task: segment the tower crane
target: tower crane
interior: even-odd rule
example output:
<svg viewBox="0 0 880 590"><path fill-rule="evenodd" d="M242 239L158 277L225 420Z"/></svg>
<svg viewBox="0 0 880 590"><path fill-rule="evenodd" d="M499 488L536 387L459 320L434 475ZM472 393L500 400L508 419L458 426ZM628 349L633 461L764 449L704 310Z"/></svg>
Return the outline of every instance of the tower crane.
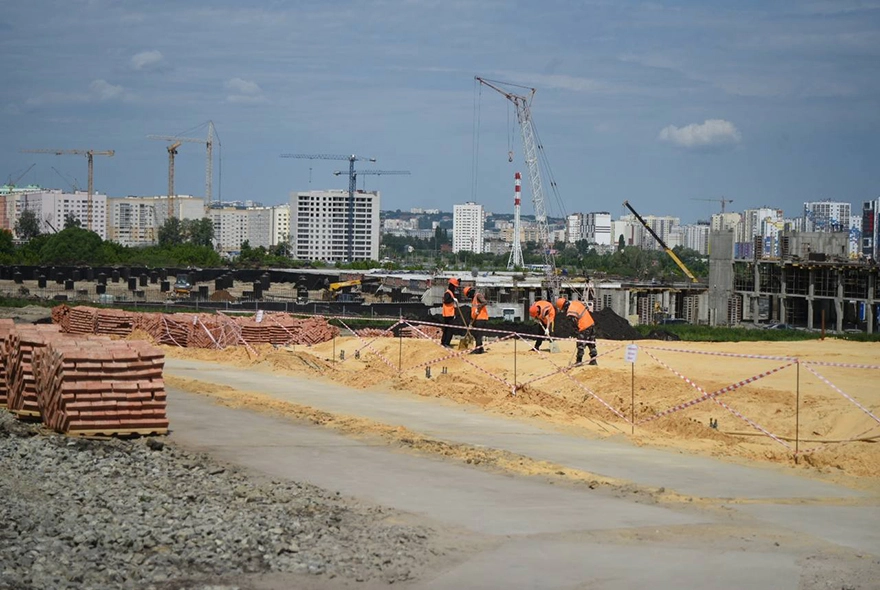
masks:
<svg viewBox="0 0 880 590"><path fill-rule="evenodd" d="M539 151L544 149L538 144L536 131L531 114L531 105L536 89L509 83L490 80L477 76L475 80L501 94L514 105L521 132L525 162L528 170L536 221L538 228L538 239L545 266L547 287L553 300L560 295L561 281L556 269L555 257L552 246L542 179L540 170ZM528 96L521 95L504 89L497 85L521 88L529 91ZM551 178L551 188L555 186Z"/></svg>
<svg viewBox="0 0 880 590"><path fill-rule="evenodd" d="M90 149L89 150L73 149L35 149L31 150L19 150L23 153L45 153L59 155L86 155L88 163L88 186L87 209L87 227L89 231L93 231L93 193L94 189L93 184L93 157L97 155L111 157L115 154L114 150L99 151Z"/></svg>
<svg viewBox="0 0 880 590"><path fill-rule="evenodd" d="M374 170L357 170L353 171L355 178L355 182L358 175L374 175L378 176L385 175L410 175L410 171L394 170ZM346 173L343 171L334 171L333 173L336 177Z"/></svg>
<svg viewBox="0 0 880 590"><path fill-rule="evenodd" d="M33 162L29 167L15 177L15 179L12 178L12 175L9 176L7 184L11 189L15 187L20 180L36 165Z"/></svg>
<svg viewBox="0 0 880 590"><path fill-rule="evenodd" d="M346 255L349 262L351 262L353 255L354 211L354 194L356 191L356 180L357 174L354 167L356 161L364 160L371 162L375 162L376 158L365 158L354 155L314 154L281 154L280 157L285 158L317 160L340 160L349 162L349 179L347 225L347 232Z"/></svg>
<svg viewBox="0 0 880 590"><path fill-rule="evenodd" d="M727 199L723 198L718 199L708 198L692 198L692 200L706 201L715 202L720 202L721 206L721 213L724 214L725 210L726 204L733 202L733 199Z"/></svg>
<svg viewBox="0 0 880 590"><path fill-rule="evenodd" d="M177 142L178 147L181 142L186 143L203 143L206 147L205 205L209 206L212 199L213 173L213 145L215 137L215 128L212 121L207 121L207 139L184 137L169 135L148 135L147 139Z"/></svg>
<svg viewBox="0 0 880 590"><path fill-rule="evenodd" d="M181 144L180 140L166 147L169 159L168 174L168 213L167 218L169 219L174 216L174 201L175 197L174 184L174 166L175 156L178 154L177 149Z"/></svg>

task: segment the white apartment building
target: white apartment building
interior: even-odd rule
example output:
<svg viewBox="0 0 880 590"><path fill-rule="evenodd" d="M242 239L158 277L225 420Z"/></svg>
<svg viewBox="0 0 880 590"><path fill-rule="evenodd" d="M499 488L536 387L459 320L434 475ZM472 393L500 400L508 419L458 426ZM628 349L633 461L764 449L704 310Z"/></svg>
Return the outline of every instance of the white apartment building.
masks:
<svg viewBox="0 0 880 590"><path fill-rule="evenodd" d="M592 244L603 246L610 246L612 241L612 229L611 214L607 212L592 212L588 213L577 213L569 215L566 220L566 230L568 243L574 243L581 240L585 240Z"/></svg>
<svg viewBox="0 0 880 590"><path fill-rule="evenodd" d="M483 253L484 237L483 233L484 221L484 213L483 206L472 202L454 205L453 214L453 241L452 248L453 252L466 251L477 253Z"/></svg>
<svg viewBox="0 0 880 590"><path fill-rule="evenodd" d="M709 241L710 225L703 223L697 224L689 224L680 227L681 243L682 246L696 251L703 255L709 254Z"/></svg>
<svg viewBox="0 0 880 590"><path fill-rule="evenodd" d="M169 201L167 195L158 196L138 197L134 196L124 197L112 197L107 199L108 216L107 225L107 239L128 246L142 246L155 245L158 241L158 229L167 221L169 214ZM197 220L205 217L205 207L204 198L187 195L177 195L171 201L171 213L179 219Z"/></svg>
<svg viewBox="0 0 880 590"><path fill-rule="evenodd" d="M833 232L850 231L851 204L849 203L826 200L817 202L804 202L804 225L805 231Z"/></svg>
<svg viewBox="0 0 880 590"><path fill-rule="evenodd" d="M402 230L415 230L419 229L419 222L418 218L413 218L409 219L385 219L383 222L383 228L385 231Z"/></svg>
<svg viewBox="0 0 880 590"><path fill-rule="evenodd" d="M614 245L617 245L621 236L623 236L625 246L632 246L641 247L643 242L644 229L638 221L632 216L628 215L618 220L612 221L612 234Z"/></svg>
<svg viewBox="0 0 880 590"><path fill-rule="evenodd" d="M290 193L290 227L293 257L302 260L319 260L329 262L363 260L379 260L380 216L380 193L376 191L358 191L354 194L353 213L349 214L348 192L344 190L329 190Z"/></svg>
<svg viewBox="0 0 880 590"><path fill-rule="evenodd" d="M680 224L680 218L668 216L660 216L648 215L643 217L645 221L663 242L665 242L669 248L674 248L681 239L677 235L673 235ZM633 234L634 239L636 234L639 236L631 244L627 235L627 245L636 245L649 250L659 250L663 248L660 245L650 234L640 222L632 215L621 216L621 221L633 224L633 228L627 230Z"/></svg>
<svg viewBox="0 0 880 590"><path fill-rule="evenodd" d="M586 239L584 225L584 213L574 213L567 216L566 221L566 227L567 243L573 244L581 240Z"/></svg>
<svg viewBox="0 0 880 590"><path fill-rule="evenodd" d="M742 222L742 214L733 212L735 213L720 213L711 215L710 224L711 231L719 231L733 229L735 232Z"/></svg>
<svg viewBox="0 0 880 590"><path fill-rule="evenodd" d="M783 210L763 207L755 209L748 209L743 212L743 222L739 227L737 241L745 243L755 243L757 238L761 239L761 248L758 255L774 257L780 255L779 240L780 234L784 227Z"/></svg>
<svg viewBox="0 0 880 590"><path fill-rule="evenodd" d="M271 246L272 230L274 216L273 207L224 207L209 209L209 217L212 221L214 229L214 240L218 251L226 253L240 251L243 243L247 241L250 247L255 248L261 247L267 248Z"/></svg>
<svg viewBox="0 0 880 590"><path fill-rule="evenodd" d="M7 211L13 214L9 220L12 230L24 209L33 211L40 223L40 233L54 233L63 229L66 216L71 215L78 220L83 228L90 229L99 235L103 240L107 240L107 196L99 193L93 194L91 200L91 228L89 222L89 202L88 193L83 191L77 191L73 193L65 193L60 190L54 189L13 195L12 207L7 206Z"/></svg>
<svg viewBox="0 0 880 590"><path fill-rule="evenodd" d="M275 246L282 243L290 243L290 208L289 204L272 206L272 232L271 245Z"/></svg>

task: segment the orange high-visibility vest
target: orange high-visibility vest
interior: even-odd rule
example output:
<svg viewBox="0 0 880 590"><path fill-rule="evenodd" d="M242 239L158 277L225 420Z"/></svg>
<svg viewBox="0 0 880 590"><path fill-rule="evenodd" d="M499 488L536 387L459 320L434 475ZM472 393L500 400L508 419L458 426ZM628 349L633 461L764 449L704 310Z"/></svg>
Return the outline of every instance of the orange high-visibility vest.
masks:
<svg viewBox="0 0 880 590"><path fill-rule="evenodd" d="M543 300L535 301L535 305L539 308L537 319L545 326L548 326L554 322L556 311L552 303Z"/></svg>
<svg viewBox="0 0 880 590"><path fill-rule="evenodd" d="M472 300L471 313L471 318L474 320L489 320L488 311L488 305L484 305L480 308L480 303L478 300L478 296L475 294Z"/></svg>
<svg viewBox="0 0 880 590"><path fill-rule="evenodd" d="M579 332L583 331L595 324L594 320L591 315L586 306L582 301L570 301L567 314L567 317L576 319L577 323L577 328Z"/></svg>
<svg viewBox="0 0 880 590"><path fill-rule="evenodd" d="M442 303L442 317L455 317L455 303L454 301L451 303ZM450 298L455 299L455 295L451 290L447 289L446 293L449 294Z"/></svg>

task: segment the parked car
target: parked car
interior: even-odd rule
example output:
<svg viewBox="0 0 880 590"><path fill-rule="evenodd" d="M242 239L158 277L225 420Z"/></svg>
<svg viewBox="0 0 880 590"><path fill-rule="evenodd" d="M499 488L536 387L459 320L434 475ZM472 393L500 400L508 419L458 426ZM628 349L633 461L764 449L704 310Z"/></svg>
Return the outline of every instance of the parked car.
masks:
<svg viewBox="0 0 880 590"><path fill-rule="evenodd" d="M783 323L774 323L766 326L765 329L782 330L794 330L799 329L794 326L789 324Z"/></svg>
<svg viewBox="0 0 880 590"><path fill-rule="evenodd" d="M660 325L683 324L688 324L687 320L683 318L665 318L659 321Z"/></svg>

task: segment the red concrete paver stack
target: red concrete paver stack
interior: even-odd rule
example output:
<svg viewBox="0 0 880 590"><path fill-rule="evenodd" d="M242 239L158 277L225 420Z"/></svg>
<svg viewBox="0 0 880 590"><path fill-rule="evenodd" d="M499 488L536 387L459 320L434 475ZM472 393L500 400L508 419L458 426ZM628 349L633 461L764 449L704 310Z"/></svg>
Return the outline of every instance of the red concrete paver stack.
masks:
<svg viewBox="0 0 880 590"><path fill-rule="evenodd" d="M188 314L178 313L176 314L160 314L160 320L158 324L158 334L152 334L158 343L183 347L188 347L190 338L193 331L193 314Z"/></svg>
<svg viewBox="0 0 880 590"><path fill-rule="evenodd" d="M406 326L400 329L402 336L406 338L418 338L423 339L427 337L435 340L440 338L442 334L442 329L434 326L417 325L419 326Z"/></svg>
<svg viewBox="0 0 880 590"><path fill-rule="evenodd" d="M112 341L98 337L82 338L51 339L46 346L35 352L34 364L37 375L39 404L44 424L62 433L78 435L99 435L165 434L169 425L166 411L166 396L163 378L164 355L157 349L143 341Z"/></svg>
<svg viewBox="0 0 880 590"><path fill-rule="evenodd" d="M370 338L388 336L393 336L392 332L387 332L386 330L374 328L364 328L362 329L355 330L356 335L362 338Z"/></svg>
<svg viewBox="0 0 880 590"><path fill-rule="evenodd" d="M96 333L98 313L99 309L85 306L78 306L70 309L68 316L68 324L65 331L72 334L92 334Z"/></svg>
<svg viewBox="0 0 880 590"><path fill-rule="evenodd" d="M0 407L5 407L7 404L9 384L7 379L8 375L9 353L9 340L11 331L15 328L13 320L7 319L0 319Z"/></svg>
<svg viewBox="0 0 880 590"><path fill-rule="evenodd" d="M52 322L61 326L63 332L67 332L69 327L69 317L70 307L63 304L52 308L51 313Z"/></svg>
<svg viewBox="0 0 880 590"><path fill-rule="evenodd" d="M266 344L270 343L270 322L267 323L266 317L263 315L262 322L257 322L255 318L236 318L236 322L239 326L241 331L241 337L251 345L260 344Z"/></svg>
<svg viewBox="0 0 880 590"><path fill-rule="evenodd" d="M47 342L53 338L61 338L60 327L55 325L22 325L15 326L11 331L8 342L10 352L7 365L8 385L9 383L7 403L8 409L19 417L35 418L40 416L37 395L37 388L33 368L33 358L35 349L46 346Z"/></svg>
<svg viewBox="0 0 880 590"><path fill-rule="evenodd" d="M113 335L123 337L130 335L134 327L134 314L126 311L114 309L99 309L97 312L97 317L95 329L95 333L102 334Z"/></svg>

